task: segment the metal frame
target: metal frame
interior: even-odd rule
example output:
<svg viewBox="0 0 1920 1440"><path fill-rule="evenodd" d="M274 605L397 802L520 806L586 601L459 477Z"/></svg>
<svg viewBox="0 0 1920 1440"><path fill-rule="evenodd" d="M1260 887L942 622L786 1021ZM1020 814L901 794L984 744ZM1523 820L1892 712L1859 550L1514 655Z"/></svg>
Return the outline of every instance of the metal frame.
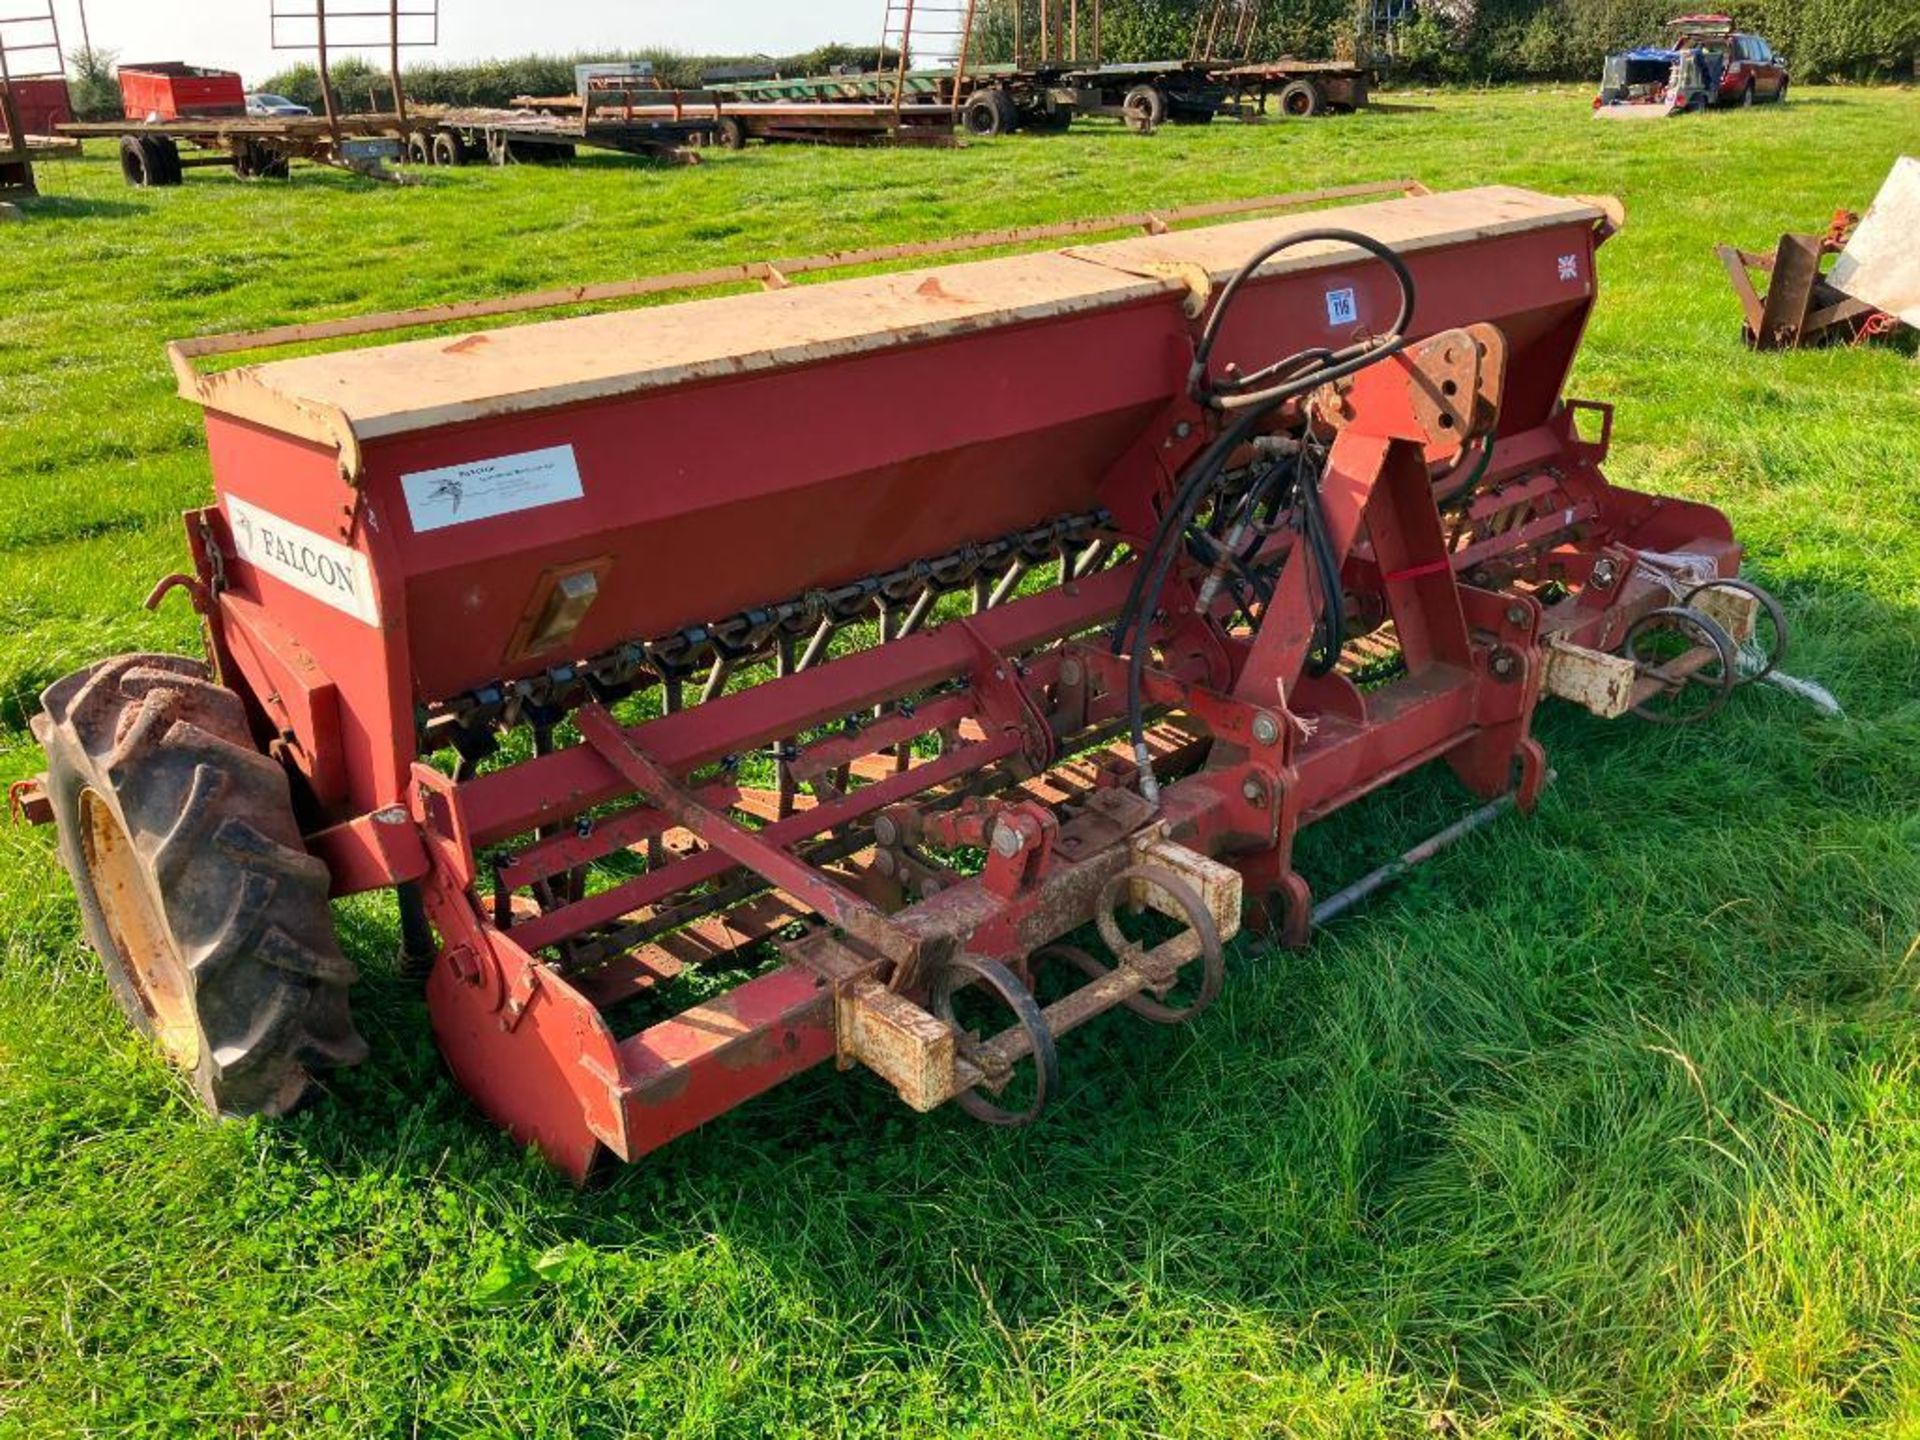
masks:
<svg viewBox="0 0 1920 1440"><path fill-rule="evenodd" d="M890 45L898 47L891 101L897 118L909 99L908 74L916 67L915 56L920 40L947 42L951 48L943 68L951 72L951 87L944 102L957 108L963 95L975 29L978 0L891 0L886 1L878 56L883 60ZM927 17L937 17L934 26L926 25Z"/></svg>
<svg viewBox="0 0 1920 1440"><path fill-rule="evenodd" d="M1775 252L1770 255L1722 244L1714 248L1743 308L1743 337L1748 345L1758 350L1789 349L1822 343L1839 335L1852 339L1884 332L1886 324L1877 308L1843 293L1831 284L1823 270L1827 257L1841 252L1856 218L1842 210L1824 235L1786 233L1781 236ZM1764 296L1753 283L1753 271L1769 277Z"/></svg>
<svg viewBox="0 0 1920 1440"><path fill-rule="evenodd" d="M0 197L36 194L32 162L77 153L77 148L50 142L33 143L26 134L12 87L16 82L65 78L64 53L52 0L46 0L44 13L31 10L15 14L0 14L0 132L4 132L4 147L0 149ZM31 4L33 0L0 0L8 10ZM52 56L51 66L43 59L28 62L22 69L20 56Z"/></svg>
<svg viewBox="0 0 1920 1440"><path fill-rule="evenodd" d="M439 126L434 116L410 116L401 75L401 50L438 44L440 0L272 0L269 20L272 49L314 53L323 97L324 117L274 118L186 116L167 122L94 122L61 126L62 134L74 140L113 139L166 153L174 184L186 168L233 165L243 176L285 171L288 160L302 159L346 169L370 178L403 183L408 178L384 167L398 145L401 156ZM358 48L374 43L387 50L395 105L393 113L342 115L332 80L330 55L343 44ZM427 33L408 36L406 26L424 22ZM178 152L183 145L208 153L181 158ZM286 26L311 26L311 31L289 37ZM385 26L376 38L369 29L375 21ZM345 3L378 8L343 9Z"/></svg>
<svg viewBox="0 0 1920 1440"><path fill-rule="evenodd" d="M1211 5L1197 20L1188 58L1194 63L1237 64L1248 60L1265 6L1265 0L1212 0Z"/></svg>
<svg viewBox="0 0 1920 1440"><path fill-rule="evenodd" d="M440 36L439 0L389 0L383 5L376 0L270 0L270 46L277 51L312 51L315 55L327 121L337 146L342 140L330 68L330 49L345 45L350 48L385 47L389 56L389 72L397 118L405 125L407 110L401 68L402 49L437 47ZM290 38L283 34L283 25L312 25L311 36ZM429 33L423 38L404 34L409 23L428 21ZM376 8L342 9L342 4L371 5ZM370 22L382 22L385 28L376 32ZM344 23L350 33L343 35L338 27Z"/></svg>
<svg viewBox="0 0 1920 1440"><path fill-rule="evenodd" d="M1011 102L1020 126L1059 131L1077 114L1107 116L1146 129L1125 101L1142 86L1160 91L1172 120L1222 114L1251 119L1264 112L1268 95L1298 80L1308 80L1326 109L1353 109L1367 104L1368 72L1362 66L1332 62L1249 62L1265 0L1215 0L1196 20L1188 58L1113 65L1104 60L1103 7L1098 0L1010 0L1014 53L1011 62L976 63L974 37L982 12L977 0L932 5L928 0L888 0L880 48L896 52L892 68L867 74L735 81L713 87L731 103L763 101L821 105L876 99L892 105L897 116L911 116L933 104L947 104L962 118L974 97L996 92ZM915 41L916 34L949 40L953 50L942 63L926 63ZM926 29L928 15L955 22L959 28Z"/></svg>

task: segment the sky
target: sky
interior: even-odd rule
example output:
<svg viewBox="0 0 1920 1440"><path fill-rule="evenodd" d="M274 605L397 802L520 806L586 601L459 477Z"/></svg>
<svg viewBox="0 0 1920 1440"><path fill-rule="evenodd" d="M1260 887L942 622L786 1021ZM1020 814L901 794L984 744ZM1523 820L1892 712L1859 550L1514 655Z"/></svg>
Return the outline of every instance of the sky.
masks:
<svg viewBox="0 0 1920 1440"><path fill-rule="evenodd" d="M659 47L706 54L787 54L833 41L873 45L879 38L885 0L441 0L438 49L411 52L418 58L454 62L535 53L567 53ZM69 53L81 45L81 4L94 45L131 61L178 60L236 70L255 80L303 57L295 53L276 53L271 47L269 17L276 4L283 13L314 10L313 0L53 0ZM381 9L380 0L328 0L330 10L341 12ZM432 0L402 0L403 9L418 9Z"/></svg>

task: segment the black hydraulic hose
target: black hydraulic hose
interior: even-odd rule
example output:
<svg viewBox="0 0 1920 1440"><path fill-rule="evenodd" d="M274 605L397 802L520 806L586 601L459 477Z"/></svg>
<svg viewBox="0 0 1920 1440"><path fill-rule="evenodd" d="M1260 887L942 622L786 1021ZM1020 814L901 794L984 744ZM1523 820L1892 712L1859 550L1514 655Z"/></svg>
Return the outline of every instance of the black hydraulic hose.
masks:
<svg viewBox="0 0 1920 1440"><path fill-rule="evenodd" d="M1159 792L1144 734L1144 677L1147 629L1183 544L1181 539L1218 482L1234 452L1251 439L1259 422L1285 403L1399 351L1407 344L1416 301L1416 285L1405 263L1390 247L1360 232L1332 227L1294 232L1267 245L1248 260L1224 286L1196 344L1188 386L1194 401L1223 412L1239 413L1189 467L1140 560L1113 634L1113 654L1128 649L1127 706L1131 738L1144 797L1157 805ZM1209 360L1227 314L1244 284L1273 257L1298 245L1322 241L1355 245L1389 266L1400 290L1400 308L1388 333L1336 350L1319 347L1292 354L1247 376L1217 377L1209 372ZM1311 662L1313 673L1324 673L1337 663L1344 631L1344 595L1319 506L1316 480L1303 457L1297 462L1296 479L1305 545L1320 576L1324 598L1320 655Z"/></svg>
<svg viewBox="0 0 1920 1440"><path fill-rule="evenodd" d="M1303 462L1297 493L1302 516L1303 536L1311 548L1322 591L1322 609L1319 653L1308 660L1308 672L1315 676L1326 675L1336 666L1345 641L1345 599L1337 562L1328 533L1318 490L1317 478Z"/></svg>
<svg viewBox="0 0 1920 1440"><path fill-rule="evenodd" d="M1474 493L1489 469L1494 455L1495 437L1491 430L1482 441L1478 460L1464 480L1455 484L1451 482L1460 469L1465 467L1464 462L1451 474L1445 478L1450 483L1446 492L1436 497L1436 505L1443 511Z"/></svg>
<svg viewBox="0 0 1920 1440"><path fill-rule="evenodd" d="M1224 286L1197 343L1189 375L1189 392L1197 402L1224 409L1261 404L1272 392L1255 388L1274 382L1273 390L1285 389L1298 365L1317 361L1311 374L1316 385L1350 374L1406 343L1416 303L1416 286L1410 271L1397 252L1373 237L1354 230L1330 227L1295 232L1275 240L1251 257ZM1220 377L1210 374L1209 361L1226 316L1243 285L1267 262L1288 249L1314 242L1344 243L1360 248L1390 267L1400 290L1400 308L1386 335L1337 350L1318 349L1300 352L1244 377Z"/></svg>
<svg viewBox="0 0 1920 1440"><path fill-rule="evenodd" d="M1212 477L1224 468L1225 462L1251 435L1259 415L1247 415L1228 427L1189 467L1136 570L1116 626L1111 647L1115 656L1123 652L1129 630L1139 622L1138 610L1146 590L1146 580L1151 561L1170 534L1177 534L1185 528L1185 520L1169 529L1173 518L1190 508L1197 511L1200 494Z"/></svg>

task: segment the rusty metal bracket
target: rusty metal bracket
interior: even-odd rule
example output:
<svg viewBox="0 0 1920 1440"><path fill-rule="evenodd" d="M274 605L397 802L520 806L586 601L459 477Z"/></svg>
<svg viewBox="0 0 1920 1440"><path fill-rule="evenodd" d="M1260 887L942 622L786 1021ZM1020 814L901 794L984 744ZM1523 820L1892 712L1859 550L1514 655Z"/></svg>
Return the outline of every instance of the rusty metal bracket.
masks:
<svg viewBox="0 0 1920 1440"><path fill-rule="evenodd" d="M596 703L584 707L577 718L583 738L646 799L708 844L765 879L771 885L818 912L902 966L913 964L919 941L876 908L820 872L817 868L738 824L679 784L638 747L604 707Z"/></svg>
<svg viewBox="0 0 1920 1440"><path fill-rule="evenodd" d="M47 787L47 778L45 773L13 782L8 789L9 812L14 823L41 826L54 822L55 815Z"/></svg>
<svg viewBox="0 0 1920 1440"><path fill-rule="evenodd" d="M1745 343L1758 350L1791 349L1822 342L1841 329L1871 322L1879 312L1872 306L1842 293L1830 283L1821 270L1822 260L1832 253L1833 229L1826 235L1783 233L1772 256L1727 245L1715 246L1715 256L1721 261L1742 308ZM1771 277L1764 296L1752 280L1752 271Z"/></svg>
<svg viewBox="0 0 1920 1440"><path fill-rule="evenodd" d="M823 928L783 948L789 959L817 974L835 993L836 1050L844 1067L858 1062L884 1078L913 1110L926 1112L1008 1071L1029 1053L1034 1038L1019 1024L963 1051L954 1027L878 977L878 962ZM1113 905L1137 902L1188 922L1188 928L1148 952L1123 940L1109 942L1119 963L1042 1011L1047 1031L1056 1037L1146 993L1165 994L1184 966L1198 959L1216 968L1223 943L1239 931L1243 882L1238 871L1166 838L1156 829L1136 836L1128 843L1129 861L1083 917L1111 927Z"/></svg>
<svg viewBox="0 0 1920 1440"><path fill-rule="evenodd" d="M143 602L143 608L150 612L156 612L167 596L177 589L185 590L195 611L203 615L210 613L211 601L207 588L195 577L176 572L165 577L154 586Z"/></svg>

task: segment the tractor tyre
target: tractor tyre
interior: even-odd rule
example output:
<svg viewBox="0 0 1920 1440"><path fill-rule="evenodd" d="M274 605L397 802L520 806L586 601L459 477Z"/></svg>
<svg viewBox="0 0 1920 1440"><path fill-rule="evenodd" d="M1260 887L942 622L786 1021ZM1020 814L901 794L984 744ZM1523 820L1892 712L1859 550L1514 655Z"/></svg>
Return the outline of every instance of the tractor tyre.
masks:
<svg viewBox="0 0 1920 1440"><path fill-rule="evenodd" d="M1307 118L1318 114L1323 107L1324 101L1319 87L1310 80L1300 79L1289 83L1278 94L1278 107L1282 115L1289 118Z"/></svg>
<svg viewBox="0 0 1920 1440"><path fill-rule="evenodd" d="M287 156L276 153L264 144L256 140L241 139L234 152L234 169L237 176L244 179L286 180L290 174L290 161Z"/></svg>
<svg viewBox="0 0 1920 1440"><path fill-rule="evenodd" d="M1012 133L1019 127L1020 119L1018 109L1011 97L1003 90L993 88L983 90L970 97L963 111L963 125L967 134L976 138L992 138Z"/></svg>
<svg viewBox="0 0 1920 1440"><path fill-rule="evenodd" d="M220 1116L283 1115L307 1094L317 1072L357 1064L368 1052L350 1017L347 991L357 972L340 950L328 908L329 872L303 848L284 770L254 747L241 697L210 680L204 665L173 655L132 655L106 661L62 679L45 691L33 728L48 757L48 793L55 812L61 858L74 883L86 932L123 1011L188 1076L205 1108Z"/></svg>
<svg viewBox="0 0 1920 1440"><path fill-rule="evenodd" d="M1021 114L1021 128L1037 134L1065 134L1071 127L1076 113L1072 104L1057 104L1049 102L1043 105L1037 105Z"/></svg>
<svg viewBox="0 0 1920 1440"><path fill-rule="evenodd" d="M1135 133L1150 134L1166 121L1168 108L1166 96L1158 87L1143 84L1130 90L1124 98L1122 108L1126 126Z"/></svg>
<svg viewBox="0 0 1920 1440"><path fill-rule="evenodd" d="M164 186L180 186L184 180L184 172L177 143L170 138L158 135L147 141L156 153L160 175L155 183Z"/></svg>
<svg viewBox="0 0 1920 1440"><path fill-rule="evenodd" d="M121 138L120 151L123 177L128 185L138 188L155 188L179 185L183 178L177 146L162 137L128 135Z"/></svg>

